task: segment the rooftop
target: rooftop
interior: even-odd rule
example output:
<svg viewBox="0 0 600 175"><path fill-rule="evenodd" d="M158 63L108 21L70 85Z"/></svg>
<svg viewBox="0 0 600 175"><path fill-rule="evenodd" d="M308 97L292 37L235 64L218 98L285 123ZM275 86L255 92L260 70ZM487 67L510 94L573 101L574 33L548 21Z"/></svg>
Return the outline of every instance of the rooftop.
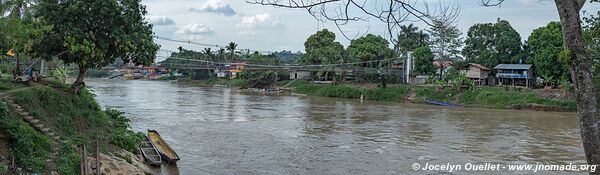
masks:
<svg viewBox="0 0 600 175"><path fill-rule="evenodd" d="M533 66L530 64L500 64L493 68L495 69L505 69L522 70L526 70L531 68Z"/></svg>
<svg viewBox="0 0 600 175"><path fill-rule="evenodd" d="M463 66L463 68L467 68L471 66L476 67L483 70L487 70L489 71L490 69L486 67L479 64L471 63L466 64L468 65Z"/></svg>

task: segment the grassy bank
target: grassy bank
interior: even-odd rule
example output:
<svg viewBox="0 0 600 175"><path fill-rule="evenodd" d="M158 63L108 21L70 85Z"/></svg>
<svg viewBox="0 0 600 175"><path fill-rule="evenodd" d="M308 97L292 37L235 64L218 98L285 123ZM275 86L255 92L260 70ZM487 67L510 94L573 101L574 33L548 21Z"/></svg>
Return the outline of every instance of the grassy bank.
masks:
<svg viewBox="0 0 600 175"><path fill-rule="evenodd" d="M56 83L49 83L53 86L41 86L23 89L10 94L14 100L32 116L38 119L63 139L67 140L66 144L53 145L49 138L37 131L21 119L19 115L12 109L7 107L5 102L0 103L1 116L0 123L8 135L12 151L20 167L30 168L35 172L49 172L47 161L51 148L60 148L59 155L53 170L62 175L79 174L79 162L81 158L72 146L87 143L89 152L95 149L90 144L98 140L101 144L101 152L108 153L122 148L129 151L135 151L143 138L143 134L130 131L127 119L119 112L111 109L103 110L96 102L93 96L88 90L84 90L78 95L73 95L64 91L68 86Z"/></svg>
<svg viewBox="0 0 600 175"><path fill-rule="evenodd" d="M532 89L526 89L506 87L477 87L470 89L459 90L449 87L444 88L438 87L421 87L405 85L390 85L385 88L380 88L358 84L349 84L329 85L313 84L307 81L301 80L294 81L290 80L280 81L273 83L277 87L291 88L293 93L305 94L313 96L345 98L359 98L363 96L365 100L403 102L412 94L414 98L413 102L424 103L424 99L430 99L453 103L463 104L472 107L478 107L504 109L528 109L550 111L576 111L576 103L572 100L561 100L549 99L538 96ZM203 86L224 85L240 87L244 87L250 84L249 80L231 79L211 79L199 81L188 81L185 83Z"/></svg>
<svg viewBox="0 0 600 175"><path fill-rule="evenodd" d="M245 87L249 85L249 81L240 79L229 79L213 78L215 79L199 80L183 80L182 82L186 84L190 84L202 86L206 86L223 85L241 87Z"/></svg>
<svg viewBox="0 0 600 175"><path fill-rule="evenodd" d="M425 99L431 99L454 103L464 104L468 106L505 109L515 109L528 108L532 109L539 108L539 110L566 111L576 111L576 103L571 100L557 100L542 98L530 89L524 89L504 87L480 87L461 91L451 88L423 87L416 87L414 91L418 101L421 101Z"/></svg>
<svg viewBox="0 0 600 175"><path fill-rule="evenodd" d="M365 88L347 84L337 85L321 85L311 84L306 81L296 81L287 86L293 88L293 92L298 93L324 97L356 98L360 98L361 94L365 100L384 101L403 101L410 91L410 87L402 85L392 86L385 88Z"/></svg>

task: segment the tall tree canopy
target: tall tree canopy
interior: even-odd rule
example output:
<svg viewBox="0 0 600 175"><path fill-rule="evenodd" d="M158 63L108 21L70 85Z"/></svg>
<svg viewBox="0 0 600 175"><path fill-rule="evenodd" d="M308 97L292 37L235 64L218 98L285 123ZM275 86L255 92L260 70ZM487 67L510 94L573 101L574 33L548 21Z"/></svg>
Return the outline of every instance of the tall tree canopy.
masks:
<svg viewBox="0 0 600 175"><path fill-rule="evenodd" d="M343 47L340 43L335 41L336 37L334 33L326 29L324 29L310 36L304 44L306 53L303 58L301 62L305 64L331 64L345 62L345 52Z"/></svg>
<svg viewBox="0 0 600 175"><path fill-rule="evenodd" d="M408 25L404 25L400 26L400 33L397 37L397 39L393 42L396 42L396 49L405 54L409 52L412 52L414 49L428 45L429 35L415 26L412 23Z"/></svg>
<svg viewBox="0 0 600 175"><path fill-rule="evenodd" d="M488 23L476 24L469 28L465 42L465 46L462 51L462 54L468 62L481 64L489 68L493 68L498 64L517 63L522 56L522 48L521 39L519 33L510 25L508 21L502 20L498 20L497 23Z"/></svg>
<svg viewBox="0 0 600 175"><path fill-rule="evenodd" d="M77 1L65 0L40 0L35 15L52 26L50 30L44 30L45 34L38 40L35 51L38 56L51 60L54 55L68 64L76 64L79 68L79 75L72 87L72 91L76 93L84 86L84 77L87 70L91 68L99 68L115 61L116 58L121 58L126 62L130 61L138 65L148 65L152 63L159 47L153 40L152 25L144 21L144 17L147 13L145 6L140 4L140 0L81 0Z"/></svg>
<svg viewBox="0 0 600 175"><path fill-rule="evenodd" d="M460 55L460 51L458 50L462 45L462 39L460 36L462 34L458 28L454 25L452 23L448 23L440 21L434 21L430 31L431 41L430 43L433 51L436 57L436 59L453 60L461 59Z"/></svg>
<svg viewBox="0 0 600 175"><path fill-rule="evenodd" d="M530 58L529 62L533 63L536 74L544 78L547 83L552 84L557 84L560 79L569 75L566 66L559 61L559 55L562 50L563 44L562 30L559 22L551 22L543 27L534 30L528 39L527 53L528 53Z"/></svg>
<svg viewBox="0 0 600 175"><path fill-rule="evenodd" d="M365 61L362 67L379 67L384 63L376 60L381 60L395 56L393 50L389 48L389 42L381 36L377 36L372 34L368 34L368 35L352 40L350 44L347 49L350 57L361 61ZM378 62L372 62L366 63L366 61L376 61Z"/></svg>
<svg viewBox="0 0 600 175"><path fill-rule="evenodd" d="M416 49L412 52L412 55L414 59L414 72L419 75L432 75L435 71L436 68L433 64L434 59L434 55L431 50L429 46L423 46L425 47L420 47Z"/></svg>

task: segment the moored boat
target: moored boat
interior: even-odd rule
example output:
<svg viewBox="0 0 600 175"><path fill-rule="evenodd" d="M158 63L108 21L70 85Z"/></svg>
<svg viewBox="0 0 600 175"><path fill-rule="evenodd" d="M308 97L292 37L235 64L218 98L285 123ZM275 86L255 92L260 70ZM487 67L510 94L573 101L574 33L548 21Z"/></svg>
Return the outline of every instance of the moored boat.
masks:
<svg viewBox="0 0 600 175"><path fill-rule="evenodd" d="M435 100L426 99L425 102L429 104L444 106L453 107L464 107L464 105L460 104L454 104L446 102L439 101Z"/></svg>
<svg viewBox="0 0 600 175"><path fill-rule="evenodd" d="M148 137L153 145L157 149L160 154L162 159L168 163L174 163L181 159L179 157L176 153L166 142L160 135L156 130L148 130Z"/></svg>
<svg viewBox="0 0 600 175"><path fill-rule="evenodd" d="M146 139L142 142L142 147L140 147L140 151L147 162L151 165L160 165L161 163L161 156L157 149L154 146L148 137L149 136L145 136Z"/></svg>

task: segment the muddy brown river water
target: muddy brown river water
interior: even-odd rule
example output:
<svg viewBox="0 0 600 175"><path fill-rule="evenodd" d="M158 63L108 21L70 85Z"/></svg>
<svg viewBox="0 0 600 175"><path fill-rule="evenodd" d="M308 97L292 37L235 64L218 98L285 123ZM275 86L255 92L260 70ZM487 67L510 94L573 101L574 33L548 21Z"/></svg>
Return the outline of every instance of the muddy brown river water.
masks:
<svg viewBox="0 0 600 175"><path fill-rule="evenodd" d="M101 106L122 110L131 121L132 130L144 132L148 129L156 129L181 157L176 171L163 171L163 174L218 174L261 174L271 175L294 174L439 174L445 171L416 171L411 167L414 163L445 164L485 163L502 164L584 164L585 160L580 139L577 115L573 113L542 112L522 110L504 110L469 108L449 108L419 104L372 102L346 99L268 95L229 88L216 88L194 87L163 81L135 81L93 79L88 82ZM482 172L456 171L448 174L532 174L526 171L504 171ZM551 171L542 174L562 174L566 172Z"/></svg>

